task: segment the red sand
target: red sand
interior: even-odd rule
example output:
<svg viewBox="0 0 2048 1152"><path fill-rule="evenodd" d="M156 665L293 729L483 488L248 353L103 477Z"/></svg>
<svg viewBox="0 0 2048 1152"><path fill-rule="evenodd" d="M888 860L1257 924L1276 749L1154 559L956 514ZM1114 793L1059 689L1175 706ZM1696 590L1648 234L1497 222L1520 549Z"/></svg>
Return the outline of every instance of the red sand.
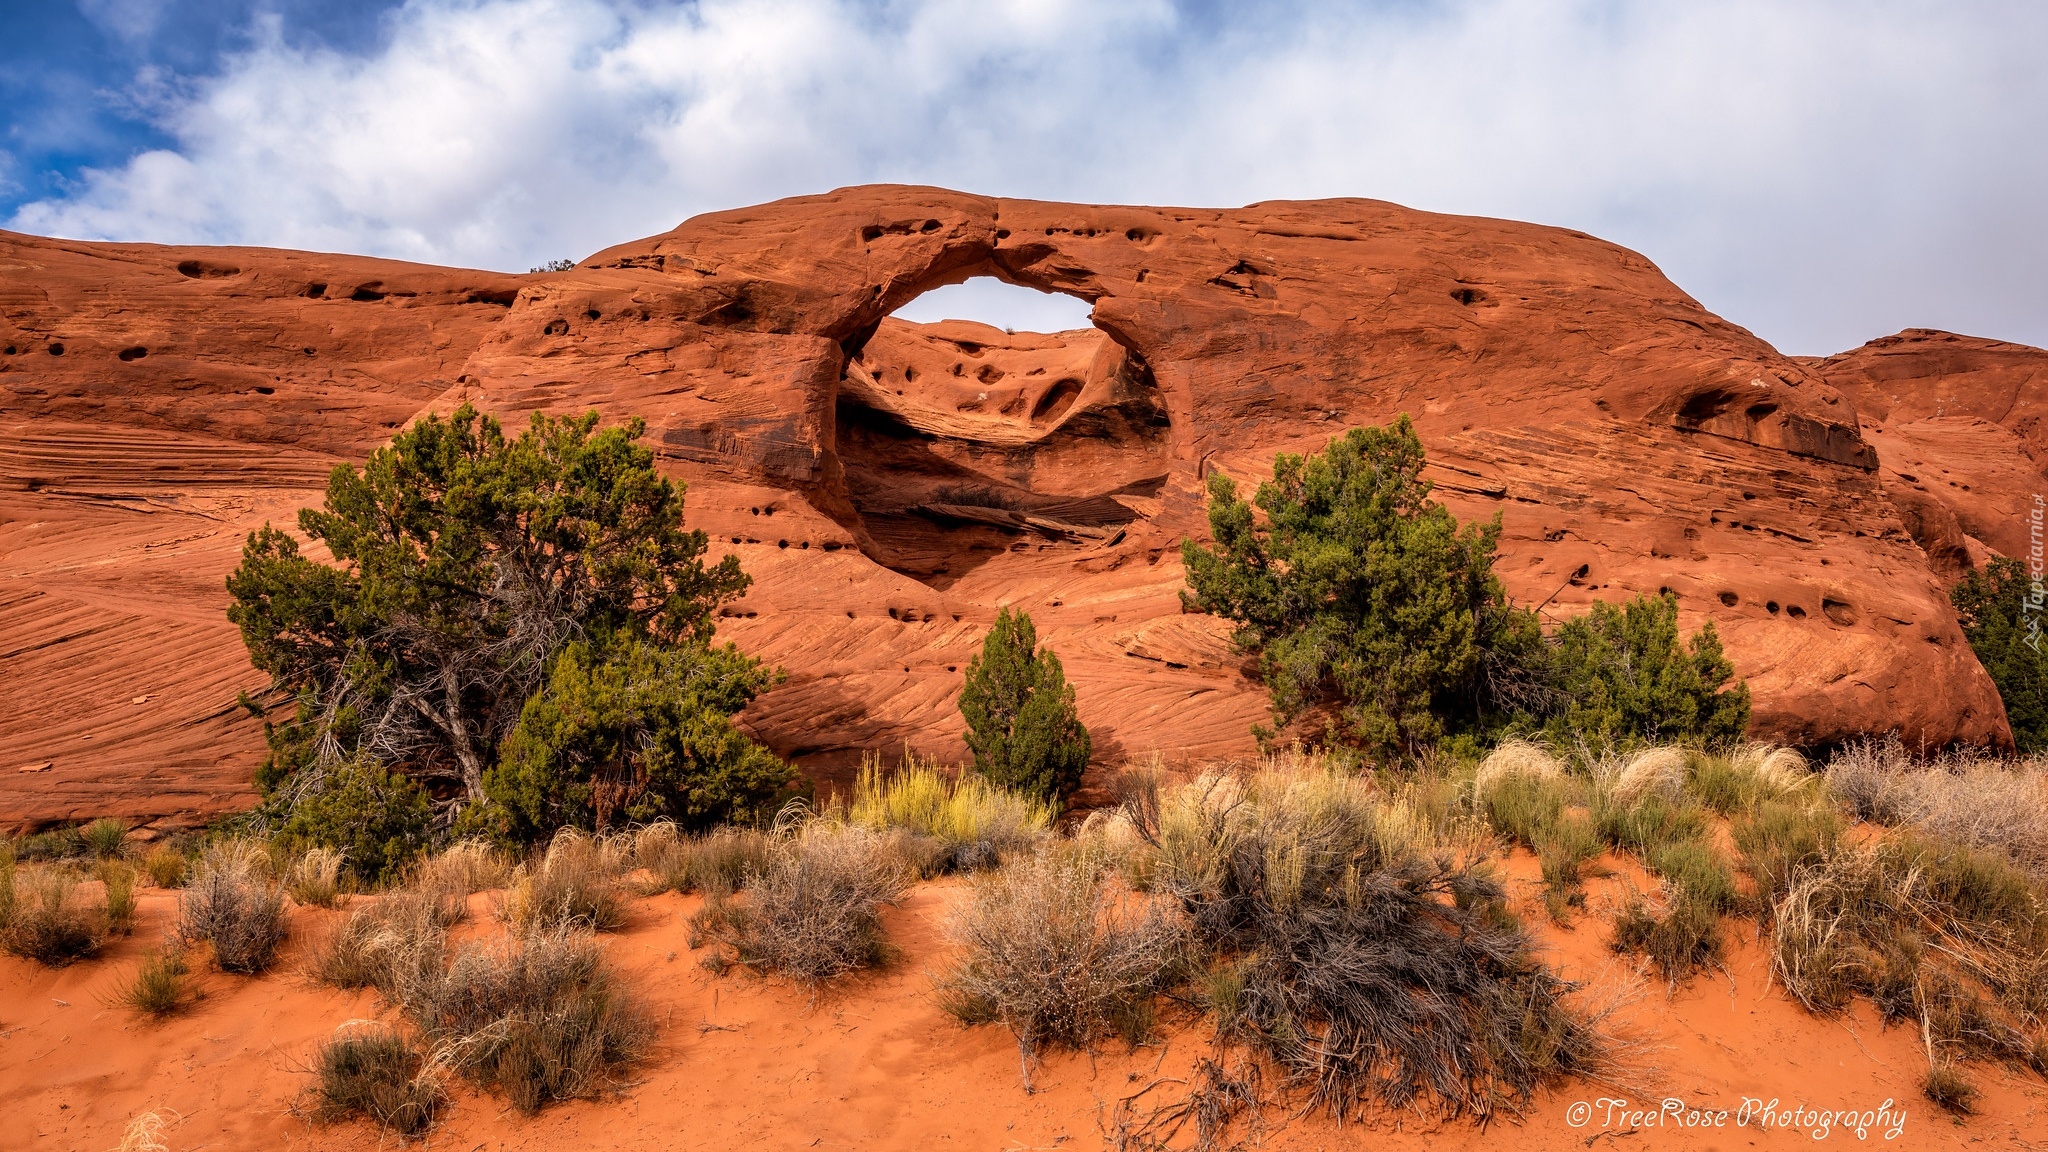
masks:
<svg viewBox="0 0 2048 1152"><path fill-rule="evenodd" d="M951 881L919 885L886 920L901 957L889 970L840 982L816 999L781 981L709 974L684 943L695 899L666 896L636 902L633 923L608 941L612 957L646 993L662 1026L658 1050L617 1097L559 1105L530 1118L462 1086L428 1144L452 1149L1092 1148L1118 1100L1160 1076L1178 1075L1209 1046L1205 1027L1171 1022L1156 1046L1051 1056L1034 1074L1035 1094L1023 1090L1015 1043L1000 1027L962 1028L931 1002L928 972L943 961L942 919L963 886ZM344 1021L379 1014L376 996L320 989L299 973L302 943L335 914L299 909L293 942L275 973L257 980L206 973L206 997L194 1010L159 1026L106 1003L174 913L170 894L145 893L135 934L95 961L53 972L14 958L0 959L0 1106L8 1149L107 1149L140 1112L160 1112L171 1149L371 1148L392 1140L368 1124L317 1125L293 1111L311 1079L304 1071L314 1046ZM1924 1063L1915 1034L1880 1028L1867 1008L1835 1022L1811 1017L1769 984L1766 959L1746 924L1732 921L1728 973L1695 981L1670 1000L1654 985L1628 1012L1662 1047L1648 1056L1660 1083L1646 1098L1732 1112L1724 1129L1602 1128L1604 1088L1576 1083L1541 1097L1522 1121L1490 1127L1383 1117L1371 1129L1268 1111L1281 1125L1264 1144L1271 1149L1380 1148L1811 1148L1812 1134L1735 1126L1744 1097L1829 1109L1903 1107L1906 1121L1897 1139L1835 1131L1822 1144L1868 1143L1913 1148L2022 1147L2044 1118L2048 1084L1977 1065L1981 1114L1959 1124L1936 1112L1917 1092ZM1586 915L1569 931L1543 929L1567 975L1615 977L1602 918ZM1517 885L1531 884L1533 860L1516 860ZM1594 1116L1573 1126L1572 1105L1585 1100ZM1613 882L1596 885L1595 907L1612 897Z"/></svg>

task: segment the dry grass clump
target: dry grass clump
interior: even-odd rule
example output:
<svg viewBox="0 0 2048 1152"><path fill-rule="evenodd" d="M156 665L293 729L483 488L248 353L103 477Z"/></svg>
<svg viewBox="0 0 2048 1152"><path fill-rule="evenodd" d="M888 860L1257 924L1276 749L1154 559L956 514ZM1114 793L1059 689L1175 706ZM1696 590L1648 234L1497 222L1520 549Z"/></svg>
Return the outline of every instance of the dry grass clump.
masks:
<svg viewBox="0 0 2048 1152"><path fill-rule="evenodd" d="M1561 763L1542 747L1522 740L1510 740L1501 744L1483 759L1474 777L1475 796L1485 797L1497 782L1510 778L1532 777L1540 780L1555 781L1563 777L1564 769Z"/></svg>
<svg viewBox="0 0 2048 1152"><path fill-rule="evenodd" d="M1126 809L1156 855L1152 888L1180 904L1211 974L1207 996L1224 1035L1246 1041L1309 1091L1309 1104L1348 1117L1375 1101L1396 1109L1423 1108L1484 1119L1525 1104L1540 1085L1572 1074L1600 1076L1608 1067L1609 1043L1595 1015L1567 1003L1573 987L1546 969L1507 908L1504 889L1491 875L1486 850L1431 821L1414 803L1377 796L1370 781L1331 772L1281 771L1236 778L1213 775Z"/></svg>
<svg viewBox="0 0 2048 1152"><path fill-rule="evenodd" d="M288 932L282 886L271 874L268 854L261 843L231 838L211 846L202 855L179 902L180 918L177 934L187 944L206 942L212 946L215 964L224 971L257 975L269 967Z"/></svg>
<svg viewBox="0 0 2048 1152"><path fill-rule="evenodd" d="M673 890L680 893L703 892L717 896L728 895L742 886L749 875L759 872L768 860L772 840L768 834L752 828L722 827L697 837L683 836L672 822L660 821L640 829L634 836L634 861L649 874L641 889L644 895Z"/></svg>
<svg viewBox="0 0 2048 1152"><path fill-rule="evenodd" d="M426 1057L397 1030L379 1025L361 1026L363 1022L350 1021L315 1052L312 1069L318 1077L316 1117L329 1122L362 1115L406 1139L427 1131L445 1100L440 1068Z"/></svg>
<svg viewBox="0 0 2048 1152"><path fill-rule="evenodd" d="M169 845L159 844L151 849L143 859L141 870L154 887L165 889L183 888L189 872L189 862L186 854Z"/></svg>
<svg viewBox="0 0 2048 1152"><path fill-rule="evenodd" d="M1653 795L1675 803L1683 797L1688 774L1689 756L1685 749L1666 745L1645 748L1616 768L1611 767L1602 774L1610 776L1605 790L1613 802L1622 807L1630 807Z"/></svg>
<svg viewBox="0 0 2048 1152"><path fill-rule="evenodd" d="M347 990L374 986L391 999L398 1000L400 985L422 973L436 973L444 957L446 928L440 903L433 894L412 890L397 890L350 908L309 951L309 972L319 983Z"/></svg>
<svg viewBox="0 0 2048 1152"><path fill-rule="evenodd" d="M1031 850L1047 836L1056 813L1053 805L998 787L974 772L942 773L935 764L908 757L900 769L884 772L879 757L870 756L859 770L846 820L879 833L899 828L933 843L924 852L911 848L925 875L994 867L1006 856Z"/></svg>
<svg viewBox="0 0 2048 1152"><path fill-rule="evenodd" d="M691 921L698 935L723 947L709 962L715 968L736 964L780 973L812 987L843 972L881 964L890 952L880 926L880 906L896 901L910 878L898 839L857 826L813 819L775 840L767 863L738 896L710 901Z"/></svg>
<svg viewBox="0 0 2048 1152"><path fill-rule="evenodd" d="M447 1052L450 1066L484 1087L502 1091L514 1106L529 1114L554 1101L596 1095L624 1067L642 1058L653 1035L652 1019L611 968L602 949L587 931L558 928L459 947L444 968L423 968L394 989L401 1009L437 1047Z"/></svg>
<svg viewBox="0 0 2048 1152"><path fill-rule="evenodd" d="M139 1014L158 1020L163 1020L179 1012L197 998L198 993L193 981L191 969L183 950L171 943L145 957L132 979L118 989L114 997L114 1002Z"/></svg>
<svg viewBox="0 0 2048 1152"><path fill-rule="evenodd" d="M94 875L101 883L104 904L110 931L124 935L131 931L137 902L135 892L137 877L136 869L124 861L110 858L100 860L94 867Z"/></svg>
<svg viewBox="0 0 2048 1152"><path fill-rule="evenodd" d="M623 837L594 837L568 827L560 831L540 858L513 869L500 909L501 916L521 933L579 926L599 931L615 930L627 921L626 893L621 879L632 865L632 841Z"/></svg>
<svg viewBox="0 0 2048 1152"><path fill-rule="evenodd" d="M1185 952L1185 926L1175 911L1160 902L1135 898L1093 852L1048 848L975 879L971 895L948 922L948 937L961 949L960 959L936 981L941 1006L967 1025L1000 1021L1015 1034L1028 1087L1031 1062L1047 1047L1083 1047L1112 1031L1136 1044L1150 1031L1153 999L1178 979Z"/></svg>
<svg viewBox="0 0 2048 1152"><path fill-rule="evenodd" d="M1205 1056L1197 1062L1193 1083L1176 1078L1156 1080L1117 1102L1105 1131L1106 1145L1115 1152L1229 1152L1263 1143L1262 1099L1263 1070L1256 1060L1243 1060L1233 1069ZM1173 1084L1185 1087L1176 1099L1169 1094L1152 1095ZM1181 1135L1192 1126L1191 1139L1184 1142ZM1230 1139L1237 1130L1244 1132L1241 1139Z"/></svg>
<svg viewBox="0 0 2048 1152"><path fill-rule="evenodd" d="M1724 755L1705 752L1693 754L1687 790L1707 807L1722 816L1734 817L1766 802L1811 797L1817 777L1804 757L1794 749L1763 743L1750 743Z"/></svg>
<svg viewBox="0 0 2048 1152"><path fill-rule="evenodd" d="M1790 993L1810 1010L1827 1015L1840 1010L1858 995L1869 998L1886 1021L1919 1028L1927 1049L1929 1097L1947 1108L1968 1104L1968 1084L1956 1065L1969 1059L1995 1060L2048 1072L2043 1018L2048 1012L2048 918L2038 886L2002 856L1961 846L1936 844L1907 834L1862 845L1830 844L1816 858L1794 866L1771 916L1774 971Z"/></svg>
<svg viewBox="0 0 2048 1152"><path fill-rule="evenodd" d="M342 897L340 878L344 857L340 851L324 847L315 847L300 855L287 866L283 879L284 888L296 903L311 907L334 908Z"/></svg>
<svg viewBox="0 0 2048 1152"><path fill-rule="evenodd" d="M78 876L69 866L55 865L35 869L17 879L11 858L0 867L0 946L10 953L55 968L97 955L113 928L104 900L94 901L81 887Z"/></svg>
<svg viewBox="0 0 2048 1152"><path fill-rule="evenodd" d="M167 1126L159 1112L147 1111L136 1116L125 1128L120 1143L115 1147L114 1152L171 1152L170 1146L164 1141L164 1131Z"/></svg>
<svg viewBox="0 0 2048 1152"><path fill-rule="evenodd" d="M1910 826L1938 839L2000 853L2038 877L2048 877L2048 763L2038 757L2024 762L2005 762L1973 752L1949 752L1928 761L1915 761L1895 735L1882 741L1866 740L1848 745L1831 760L1825 773L1829 785L1857 816L1886 825Z"/></svg>
<svg viewBox="0 0 2048 1152"><path fill-rule="evenodd" d="M437 921L445 928L465 921L469 915L469 898L476 893L505 887L512 881L515 870L512 864L499 850L481 840L465 839L420 861L410 872L405 889L430 904Z"/></svg>

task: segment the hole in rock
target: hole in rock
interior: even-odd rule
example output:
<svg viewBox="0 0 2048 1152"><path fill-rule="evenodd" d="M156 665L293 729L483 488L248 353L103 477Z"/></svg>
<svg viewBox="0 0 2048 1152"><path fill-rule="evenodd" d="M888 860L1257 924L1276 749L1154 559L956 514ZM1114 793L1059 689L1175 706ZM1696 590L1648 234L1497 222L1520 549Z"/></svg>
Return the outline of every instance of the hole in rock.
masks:
<svg viewBox="0 0 2048 1152"><path fill-rule="evenodd" d="M1766 603L1766 611L1775 615L1780 611L1780 607L1779 603L1773 600Z"/></svg>
<svg viewBox="0 0 2048 1152"><path fill-rule="evenodd" d="M47 346L48 354L54 356L60 356L64 354L65 350L65 346L61 343L52 343Z"/></svg>
<svg viewBox="0 0 2048 1152"><path fill-rule="evenodd" d="M355 301L368 302L379 301L386 298L386 293L382 289L381 282L373 282L357 287L351 294L350 299Z"/></svg>
<svg viewBox="0 0 2048 1152"><path fill-rule="evenodd" d="M1723 605L1727 607L1733 607L1737 605L1739 601L1738 595L1731 591L1723 591L1718 594L1718 598Z"/></svg>
<svg viewBox="0 0 2048 1152"><path fill-rule="evenodd" d="M1807 612L1801 607L1797 605L1787 605L1786 612L1789 617L1796 619L1803 619L1807 616Z"/></svg>
<svg viewBox="0 0 2048 1152"><path fill-rule="evenodd" d="M328 286L323 282L314 282L309 284L302 294L306 298L318 299L324 297Z"/></svg>
<svg viewBox="0 0 2048 1152"><path fill-rule="evenodd" d="M1852 606L1845 602L1831 598L1822 599L1822 613L1832 622L1843 627L1854 626L1857 622L1857 617Z"/></svg>
<svg viewBox="0 0 2048 1152"><path fill-rule="evenodd" d="M887 567L941 589L993 559L1104 547L1122 539L1130 523L1152 514L1169 469L1168 411L1142 352L1120 345L1089 323L1089 302L1010 284L985 276L930 290L882 321L846 362L836 398L834 443L850 501L867 534L864 550Z"/></svg>
<svg viewBox="0 0 2048 1152"><path fill-rule="evenodd" d="M137 346L124 349L117 354L119 360L126 362L131 362L146 357L147 351L146 347Z"/></svg>

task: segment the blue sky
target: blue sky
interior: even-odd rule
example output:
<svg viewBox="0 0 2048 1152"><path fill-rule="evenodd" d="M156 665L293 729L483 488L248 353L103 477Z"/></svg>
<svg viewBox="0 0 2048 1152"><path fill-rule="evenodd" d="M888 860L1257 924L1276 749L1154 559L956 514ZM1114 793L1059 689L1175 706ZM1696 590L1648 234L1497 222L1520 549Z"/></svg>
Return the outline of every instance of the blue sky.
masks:
<svg viewBox="0 0 2048 1152"><path fill-rule="evenodd" d="M2026 0L1416 0L1175 3L1171 0L175 0L13 0L0 4L0 223L17 230L74 237L304 247L514 270L666 229L691 214L872 180L932 183L987 193L1082 201L1206 205L1346 195L1576 227L1640 249L1703 303L1793 353L1827 353L1913 325L2048 345L2048 5Z"/></svg>

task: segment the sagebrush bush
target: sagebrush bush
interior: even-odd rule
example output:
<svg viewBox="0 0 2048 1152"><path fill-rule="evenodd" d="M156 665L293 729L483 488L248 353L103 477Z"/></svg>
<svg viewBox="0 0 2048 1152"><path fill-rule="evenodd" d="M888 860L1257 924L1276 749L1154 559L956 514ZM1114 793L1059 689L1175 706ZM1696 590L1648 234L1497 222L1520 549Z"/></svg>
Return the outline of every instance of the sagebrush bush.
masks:
<svg viewBox="0 0 2048 1152"><path fill-rule="evenodd" d="M1630 892L1616 912L1613 923L1613 946L1616 951L1638 953L1650 959L1673 988L1692 975L1719 964L1725 945L1718 911L1707 901L1691 897L1686 891L1675 887L1668 889L1664 908L1653 908L1640 893Z"/></svg>
<svg viewBox="0 0 2048 1152"><path fill-rule="evenodd" d="M13 905L0 934L0 943L9 953L57 968L99 954L111 929L104 900L94 901L81 888L77 875L67 866L49 865L31 871L7 885Z"/></svg>
<svg viewBox="0 0 2048 1152"><path fill-rule="evenodd" d="M406 1138L421 1135L431 1126L445 1099L437 1070L398 1030L376 1025L364 1027L351 1022L320 1046L313 1059L318 1105L316 1116L331 1122L360 1115Z"/></svg>
<svg viewBox="0 0 2048 1152"><path fill-rule="evenodd" d="M226 840L204 851L185 891L180 895L178 937L189 945L204 942L212 946L215 964L224 971L252 975L267 970L288 933L283 888L271 873L266 851L260 844L245 840Z"/></svg>
<svg viewBox="0 0 2048 1152"><path fill-rule="evenodd" d="M1116 1032L1135 1044L1149 1032L1153 999L1178 979L1188 943L1179 911L1155 900L1137 902L1103 867L1104 862L1081 850L1049 848L976 878L971 894L948 921L948 938L960 951L960 958L935 983L942 1007L966 1024L1000 1022L1013 1031L1027 1072L1040 1051L1052 1047L1085 1047L1106 1033Z"/></svg>
<svg viewBox="0 0 2048 1152"><path fill-rule="evenodd" d="M2048 880L2048 759L2006 762L1970 752L1946 752L1928 761L1915 760L1895 735L1882 740L1851 742L1831 759L1825 773L1829 787L1858 817L1888 825L1909 826L1938 839L2003 854L2014 863Z"/></svg>
<svg viewBox="0 0 2048 1152"><path fill-rule="evenodd" d="M843 972L880 964L890 953L880 925L880 907L897 899L910 878L899 847L891 838L860 827L814 819L775 843L768 862L737 897L709 902L693 919L694 929L722 948L713 961L782 974L812 987Z"/></svg>
<svg viewBox="0 0 2048 1152"><path fill-rule="evenodd" d="M1601 1074L1610 1044L1595 1015L1579 1011L1567 1000L1573 988L1538 961L1531 938L1516 923L1483 853L1426 818L1420 808L1376 795L1370 781L1331 773L1264 773L1242 781L1213 775L1126 810L1156 854L1152 889L1180 903L1206 966L1230 972L1210 989L1227 1034L1242 1038L1310 1089L1310 1104L1348 1117L1373 1100L1396 1109L1432 1107L1443 1114L1488 1117L1527 1101L1539 1085L1570 1074Z"/></svg>
<svg viewBox="0 0 2048 1152"><path fill-rule="evenodd" d="M518 1108L530 1113L554 1101L594 1095L609 1084L620 1070L643 1058L653 1035L653 1021L587 931L555 928L488 942L471 942L456 948L445 964L421 963L391 993L403 1012L431 1039L450 1053L450 1065L482 1086L499 1090Z"/></svg>

